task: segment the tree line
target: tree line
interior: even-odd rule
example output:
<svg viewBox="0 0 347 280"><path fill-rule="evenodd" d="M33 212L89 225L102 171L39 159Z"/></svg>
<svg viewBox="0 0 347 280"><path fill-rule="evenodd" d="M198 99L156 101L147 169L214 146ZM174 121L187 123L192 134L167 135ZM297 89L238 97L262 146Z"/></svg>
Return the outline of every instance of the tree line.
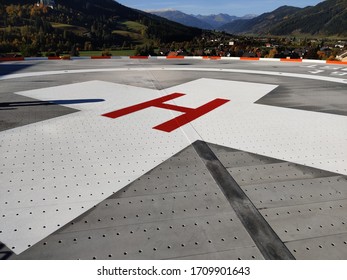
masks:
<svg viewBox="0 0 347 280"><path fill-rule="evenodd" d="M130 20L136 21L144 26L143 30L138 34L141 39L141 43L134 39L115 30L128 31L126 26L121 23L129 19L122 14L123 18L116 12L103 13L89 3L88 1L78 10L71 8L77 6L81 1L70 2L70 6L57 4L53 9L43 5L29 4L7 4L9 5L0 4L0 53L19 52L26 56L39 55L43 52L69 52L77 49L94 50L140 44L146 42L165 42L191 40L195 35L199 35L201 31L173 23L166 20L148 16L143 13L136 14L133 10L123 7L129 16Z"/></svg>

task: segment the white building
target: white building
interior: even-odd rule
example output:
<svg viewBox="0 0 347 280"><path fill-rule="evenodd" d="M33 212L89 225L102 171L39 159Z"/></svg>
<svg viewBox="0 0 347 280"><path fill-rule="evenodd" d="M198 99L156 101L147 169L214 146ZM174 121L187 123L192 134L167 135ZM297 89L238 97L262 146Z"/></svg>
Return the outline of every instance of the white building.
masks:
<svg viewBox="0 0 347 280"><path fill-rule="evenodd" d="M47 6L53 9L55 5L55 1L53 0L41 0L37 3L38 7L40 5Z"/></svg>

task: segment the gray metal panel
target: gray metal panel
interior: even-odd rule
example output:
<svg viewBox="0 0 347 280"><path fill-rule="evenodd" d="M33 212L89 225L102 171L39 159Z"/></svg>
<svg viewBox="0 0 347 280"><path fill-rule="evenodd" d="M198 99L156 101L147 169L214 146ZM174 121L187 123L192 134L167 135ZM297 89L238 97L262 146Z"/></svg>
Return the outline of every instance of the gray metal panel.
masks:
<svg viewBox="0 0 347 280"><path fill-rule="evenodd" d="M261 254L224 196L194 149L190 146L122 190L107 199L42 241L17 256L12 255L9 259L145 259L192 258L205 256L212 259L218 256L229 258L257 258L261 258ZM233 251L233 254L225 253L225 251Z"/></svg>
<svg viewBox="0 0 347 280"><path fill-rule="evenodd" d="M214 193L206 192L180 192L180 193L138 197L133 198L109 199L101 203L94 209L88 213L76 219L73 223L61 230L65 232L88 230L98 228L113 227L121 225L127 225L147 223L155 221L171 220L199 216L208 216L217 214L223 212L232 212L229 214L232 218L236 217L220 191L216 190Z"/></svg>
<svg viewBox="0 0 347 280"><path fill-rule="evenodd" d="M284 162L283 163L269 164L256 166L252 166L232 168L227 168L230 173L241 186L248 185L270 183L275 182L279 182L291 180L296 180L318 178L332 176L336 175L330 172L312 168L292 163Z"/></svg>
<svg viewBox="0 0 347 280"><path fill-rule="evenodd" d="M241 188L205 142L201 141L197 141L192 144L227 199L247 231L250 235L261 252L265 259L284 259L289 260L294 258L293 256L278 237L242 190Z"/></svg>
<svg viewBox="0 0 347 280"><path fill-rule="evenodd" d="M296 241L286 243L286 245L297 259L326 260L347 260L347 233L341 234L321 237L319 238L307 239Z"/></svg>
<svg viewBox="0 0 347 280"><path fill-rule="evenodd" d="M194 149L188 147L178 154L172 157L165 162L138 179L132 183L130 188L128 186L121 190L111 198L117 198L141 196L159 194L193 191L201 191L199 190L209 191L216 190L214 181L199 158Z"/></svg>
<svg viewBox="0 0 347 280"><path fill-rule="evenodd" d="M150 88L166 88L180 84L185 81L206 77L229 80L231 79L240 81L265 83L272 84L282 84L278 89L270 94L265 96L268 105L277 105L289 108L293 106L293 99L296 103L294 107L302 109L324 112L333 112L338 113L344 111L344 116L347 107L343 105L346 101L345 94L346 85L327 82L327 80L333 81L334 78L330 79L331 75L335 75L331 71L327 72L321 77L316 77L315 81L307 79L303 82L298 79L299 75L295 75L297 83L293 84L293 78L279 76L281 72L305 73L313 70L326 71L322 68L332 66L325 66L306 69L294 66L276 64L277 72L272 72L277 76L253 75L246 75L232 71L233 75L222 69L213 69L221 65L225 68L247 68L251 65L245 65L244 62L236 62L231 64L227 62L222 62L211 66L211 70L218 70L218 73L206 72L203 74L195 69L187 72L185 68L181 67L174 72L167 72L160 70L150 71L149 68L136 68L137 71L131 72L125 67L132 67L132 64L137 65L139 63L119 62L115 66L114 61L94 61L91 65L89 61L62 62L64 61L43 63L39 62L33 62L29 71L33 73L40 71L47 71L47 65L50 70L61 70L63 73L67 68L72 69L104 68L117 67L117 70L122 71L122 75L115 75L115 72L91 73L68 75L41 76L2 81L1 93L5 93L38 88L42 87L39 83L46 83L45 87L91 80L100 78L102 80L115 82L116 81L130 85L144 86ZM330 126L327 124L334 124L334 120L323 124L315 118L313 121L319 125L318 133L313 135L320 135L324 138L319 137L305 140L304 138L286 137L281 134L271 133L265 133L266 142L262 142L256 139L257 134L263 131L255 129L251 126L247 127L242 124L241 125L251 132L255 135L248 135L248 133L239 133L238 137L239 143L247 143L239 148L246 146L250 148L255 145L263 145L263 150L259 150L254 152L264 151L269 155L277 156L276 152L271 137L277 137L281 147L289 143L284 143L288 138L290 142L298 140L296 145L292 146L293 149L288 148L288 160L300 158L301 154L305 154L305 150L309 149L316 166L324 168L328 165L320 164L320 161L334 162L340 160L335 156L342 156L341 164L337 163L338 168L334 168L335 164L332 164L330 170L347 173L344 158L345 142L331 141L329 140L340 139L345 130L340 128L346 127L344 123L340 126ZM156 193L148 194L152 195L165 192L165 180L163 180L161 189L156 189L157 186L148 186L148 189ZM252 69L264 70L265 63L261 63L252 65ZM299 122L293 121L294 127L293 131L297 130L299 133L304 134L305 129L298 129ZM168 192L175 190L173 189L188 191L179 183L177 188L173 187ZM159 63L168 65L175 64L178 62L166 61L162 61ZM190 61L191 64L205 65L204 61ZM124 195L132 196L133 189L129 188ZM327 127L334 127L328 133L325 131ZM337 251L332 253L338 255L340 248L344 250L342 245ZM151 67L153 62L142 62ZM334 119L332 115L323 114L330 119ZM269 132L273 132L273 126L269 125ZM277 103L277 100L280 93L282 96ZM45 193L50 193L51 190L46 189ZM142 190L145 196L148 190ZM274 114L270 114L270 120L273 118ZM331 134L334 129L338 132ZM191 186L197 187L194 182ZM239 119L237 117L237 123L240 124ZM8 65L2 65L8 69ZM168 70L165 66L162 70ZM286 98L289 92L290 98ZM235 135L235 129L231 132ZM334 100L330 99L333 94ZM328 139L323 137L329 135ZM325 81L318 81L322 78ZM38 114L42 115L38 109ZM323 214L322 219L326 219ZM310 78L315 77L311 74ZM266 121L261 124L267 124ZM298 150L298 154L294 153ZM84 249L87 251L88 247ZM53 194L52 198L55 199Z"/></svg>
<svg viewBox="0 0 347 280"><path fill-rule="evenodd" d="M257 185L252 185L244 186L243 189L248 196L258 208L271 208L306 204L336 200L347 199L347 178L342 176L334 176L332 177L310 179L280 182L275 182Z"/></svg>
<svg viewBox="0 0 347 280"><path fill-rule="evenodd" d="M271 158L263 160L256 166L252 166L252 161L238 168L229 169L240 184L243 184L242 188L250 199L258 209L264 209L260 212L283 241L289 241L284 243L296 259L347 259L347 216L346 212L347 202L347 177L336 174L285 162L273 165ZM240 153L236 150L210 145L223 162L232 166L224 159L229 159ZM248 158L254 155L242 152Z"/></svg>
<svg viewBox="0 0 347 280"><path fill-rule="evenodd" d="M18 256L5 254L6 258L15 259L219 259L259 259L263 257L232 209L201 160L192 147L188 147L134 182L61 229L57 232ZM347 200L335 200L346 196L346 177L336 176L308 179L313 176L326 176L331 173L287 163L273 164L271 158L262 161L262 165L240 167L239 178L247 178L250 171L256 171L263 177L270 170L279 170L280 180L258 185L247 185L242 187L258 208L273 207L277 208L260 210L263 216L283 241L294 241L305 244L307 239L322 236L329 238L336 233L347 233L345 223ZM218 148L229 154L245 155L245 162L255 155L224 148ZM338 250L331 258L339 258L343 251ZM292 176L308 178L303 180L289 180ZM309 203L312 201L328 201L325 203ZM302 258L312 258L308 255ZM261 204L260 199L265 200Z"/></svg>
<svg viewBox="0 0 347 280"><path fill-rule="evenodd" d="M211 253L233 249L237 249L242 254L244 246L248 252L248 247L254 246L252 240L248 237L247 233L239 221L229 218L228 213L211 216L180 219L151 223L144 223L133 225L128 225L90 230L57 234L53 235L16 258L21 259L135 259L163 259L197 255Z"/></svg>
<svg viewBox="0 0 347 280"><path fill-rule="evenodd" d="M223 165L227 168L243 167L250 166L254 166L266 164L280 163L284 161L276 159L255 154L237 150L213 144L209 144L211 149L216 155Z"/></svg>
<svg viewBox="0 0 347 280"><path fill-rule="evenodd" d="M243 248L238 248L230 250L223 251L219 251L215 253L211 253L199 254L181 257L173 258L171 259L182 260L223 260L221 259L230 260L264 260L257 247L245 247ZM6 260L11 258L15 258L26 259L25 255L19 257L15 257L15 254L7 247L4 244L0 243L0 260ZM61 244L64 242L60 239L57 243ZM33 252L30 252L30 255L33 256ZM46 251L47 247L42 250ZM46 243L45 247L48 245Z"/></svg>
<svg viewBox="0 0 347 280"><path fill-rule="evenodd" d="M260 211L271 226L283 241L290 241L338 234L347 233L347 200L337 200L328 202L276 208L266 209Z"/></svg>
<svg viewBox="0 0 347 280"><path fill-rule="evenodd" d="M180 260L193 260L191 259L198 260L246 260L263 260L264 258L259 252L258 248L254 247L245 248L247 247L241 249L236 249L225 251L221 251L217 253L213 253L198 255L189 256L185 257L175 258L173 259Z"/></svg>

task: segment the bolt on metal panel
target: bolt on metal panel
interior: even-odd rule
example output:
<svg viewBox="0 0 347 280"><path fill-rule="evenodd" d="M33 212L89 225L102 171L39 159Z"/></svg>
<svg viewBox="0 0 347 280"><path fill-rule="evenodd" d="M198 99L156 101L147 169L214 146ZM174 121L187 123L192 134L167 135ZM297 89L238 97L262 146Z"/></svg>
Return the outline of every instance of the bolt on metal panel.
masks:
<svg viewBox="0 0 347 280"><path fill-rule="evenodd" d="M294 206L274 208L260 210L261 213L265 218L281 239L284 242L318 237L338 234L347 233L347 201L345 198L344 200L340 200Z"/></svg>
<svg viewBox="0 0 347 280"><path fill-rule="evenodd" d="M1 189L6 195L0 195L0 207L5 214L13 217L0 226L0 240L9 245L14 252L20 253L59 228L141 176L190 144L186 136L180 132L169 134L157 133L145 124L147 118L137 115L129 117L129 122L122 122L115 128L114 123L99 116L111 108L105 102L94 104L72 104L72 108L81 110L79 112L3 132L0 141L2 171L0 175ZM72 85L29 91L32 95L49 101L58 98L78 100L89 95L95 97L95 92L100 92L100 82L90 82L77 85ZM119 105L119 99L123 102L138 102L118 97L130 92L137 93L138 89L123 87L121 92L114 93L113 84L103 83L103 93L107 96L99 99L110 98L110 103ZM153 111L153 121L160 123L171 117L168 112ZM151 96L156 97L158 92L150 91ZM23 215L31 215L29 219L21 219ZM138 98L139 94L134 94L134 99ZM11 215L15 211L18 215ZM59 214L54 210L58 209Z"/></svg>
<svg viewBox="0 0 347 280"><path fill-rule="evenodd" d="M246 152L229 148L224 147L213 144L209 144L211 149L226 168L244 167L249 166L255 166L267 164L281 163L283 161L276 159L259 155Z"/></svg>
<svg viewBox="0 0 347 280"><path fill-rule="evenodd" d="M347 178L342 176L334 176L330 177L310 179L267 183L255 185L251 185L243 186L243 189L248 196L256 206L258 208L272 208L308 204L327 201L347 199Z"/></svg>
<svg viewBox="0 0 347 280"><path fill-rule="evenodd" d="M336 174L329 172L320 170L292 163L286 162L282 162L284 163L266 164L256 166L252 166L232 168L227 168L230 173L238 183L241 186L267 183L288 181L289 180L294 180L307 179L318 178L332 176Z"/></svg>
<svg viewBox="0 0 347 280"><path fill-rule="evenodd" d="M329 172L285 162L273 164L270 159L255 166L250 165L231 169L233 177L240 183L243 190L277 234L285 244L295 258L302 259L346 259L347 255L346 245L347 219L346 211L347 185L347 177ZM229 158L238 153L237 150L211 145L219 158Z"/></svg>
<svg viewBox="0 0 347 280"><path fill-rule="evenodd" d="M39 243L33 246L18 256L11 256L12 259L145 259L198 258L205 256L212 259L218 256L239 259L262 259L261 254L251 238L197 154L192 145L149 172L123 190L114 194ZM180 179L173 183L172 174L177 174ZM167 184L172 186L166 189Z"/></svg>
<svg viewBox="0 0 347 280"><path fill-rule="evenodd" d="M31 228L31 220L12 219L2 231L1 240L10 246L15 252L19 253L56 230L57 226L65 224L138 178L195 141L202 140L280 159L347 174L345 162L346 156L346 118L340 116L282 108L257 104L255 102L276 88L276 85L205 79L201 79L160 91L98 81L87 82L21 92L21 95L45 101L56 100L57 96L66 99L80 100L87 97L93 99L103 99L104 102L89 104L69 104L70 108L80 110L73 114L1 132L0 146L0 154L5 172L0 175L1 185L17 191L0 197L0 206L6 211L28 209L34 206L47 208L46 212L53 213L56 200L62 205L69 205L67 209L59 209L60 215L50 215L47 223ZM153 128L181 114L158 108L150 108L115 120L102 117L105 113L119 110L158 98L169 92L186 93L185 97L180 97L178 105L170 103L166 104L166 108L196 108L215 99L222 99L231 101L169 134L161 133ZM40 208L33 208L35 222L43 220L48 215L41 215ZM20 221L22 228L13 239L12 232ZM74 205L83 204L77 212Z"/></svg>
<svg viewBox="0 0 347 280"><path fill-rule="evenodd" d="M159 194L193 191L199 191L203 188L205 191L209 191L211 192L216 190L214 181L205 168L205 167L194 150L189 147L188 148L179 153L179 155L175 155L159 166L138 179L131 184L131 187L127 186L109 198L119 198L141 196Z"/></svg>
<svg viewBox="0 0 347 280"><path fill-rule="evenodd" d="M126 225L114 227L100 228L93 230L87 230L54 234L20 255L15 259L127 259L163 259L190 256L211 253L234 249L240 251L240 257L243 253L243 247L247 251L249 247L254 246L251 239L245 238L246 232L240 223L236 220L229 218L229 213L223 213L210 216L198 217L183 219L175 219L168 221L157 221L153 223L144 223L132 225Z"/></svg>
<svg viewBox="0 0 347 280"><path fill-rule="evenodd" d="M297 241L287 242L286 245L292 253L297 259L323 260L347 260L347 233L343 234L339 234L315 238L306 239Z"/></svg>
<svg viewBox="0 0 347 280"><path fill-rule="evenodd" d="M215 192L179 192L179 193L137 197L117 199L108 199L101 203L92 211L81 217L77 218L73 225L67 227L62 231L75 231L88 230L101 227L112 227L120 225L138 224L156 221L191 217L194 216L204 216L213 215L222 212L230 212L230 206L225 203L225 199L220 191L216 190Z"/></svg>
<svg viewBox="0 0 347 280"><path fill-rule="evenodd" d="M225 251L221 251L217 253L213 253L197 255L190 256L184 257L174 258L172 259L179 260L193 260L191 259L198 260L263 260L264 258L259 252L258 248L256 247L246 247L242 248L239 248Z"/></svg>

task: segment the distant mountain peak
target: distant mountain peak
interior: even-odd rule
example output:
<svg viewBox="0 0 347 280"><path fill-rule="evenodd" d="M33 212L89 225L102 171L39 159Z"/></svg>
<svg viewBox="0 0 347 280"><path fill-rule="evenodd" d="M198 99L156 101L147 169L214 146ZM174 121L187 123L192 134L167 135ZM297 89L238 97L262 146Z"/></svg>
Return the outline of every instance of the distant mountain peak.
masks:
<svg viewBox="0 0 347 280"><path fill-rule="evenodd" d="M224 13L205 15L198 14L198 15L191 14L187 14L181 11L173 9L162 9L160 10L149 10L145 11L151 13L182 24L190 26L197 27L203 29L218 29L220 26L238 19L249 19L254 17L256 15L248 15L241 17L231 15Z"/></svg>
<svg viewBox="0 0 347 280"><path fill-rule="evenodd" d="M278 8L273 11L265 13L252 19L237 20L222 26L221 30L234 34L281 35L297 35L301 34L305 35L313 35L336 36L347 37L347 31L345 27L347 26L347 0L327 0L319 3L315 6L308 6L304 8L300 8L286 5Z"/></svg>
<svg viewBox="0 0 347 280"><path fill-rule="evenodd" d="M152 11L151 13L153 14L167 19L184 25L198 28L203 29L213 29L213 27L207 23L199 19L192 15L189 15L177 10L171 9L163 9L165 10L160 10Z"/></svg>
<svg viewBox="0 0 347 280"><path fill-rule="evenodd" d="M159 12L157 13L164 12L174 12L178 11L177 12L179 11L177 10L173 8L165 8L163 9L156 9L144 10L145 12L150 13L154 13Z"/></svg>

